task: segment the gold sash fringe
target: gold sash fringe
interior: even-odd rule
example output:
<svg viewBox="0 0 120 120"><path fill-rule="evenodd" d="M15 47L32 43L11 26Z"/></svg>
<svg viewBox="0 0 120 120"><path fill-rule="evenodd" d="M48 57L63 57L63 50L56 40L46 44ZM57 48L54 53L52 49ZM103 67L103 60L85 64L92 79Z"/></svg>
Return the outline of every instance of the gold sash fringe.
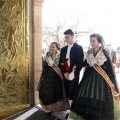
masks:
<svg viewBox="0 0 120 120"><path fill-rule="evenodd" d="M59 69L57 65L53 64L52 68L56 71L59 76L63 79L63 76L60 69Z"/></svg>
<svg viewBox="0 0 120 120"><path fill-rule="evenodd" d="M115 99L117 102L120 107L120 95L116 90L113 83L112 82L109 77L106 73L99 65L95 63L93 66L96 71L101 74L106 81L113 91Z"/></svg>

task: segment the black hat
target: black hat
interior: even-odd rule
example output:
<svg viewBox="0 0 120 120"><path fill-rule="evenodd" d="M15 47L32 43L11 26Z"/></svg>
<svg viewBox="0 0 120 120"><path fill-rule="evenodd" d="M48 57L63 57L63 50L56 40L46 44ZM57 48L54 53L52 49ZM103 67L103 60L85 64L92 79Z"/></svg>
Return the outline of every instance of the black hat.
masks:
<svg viewBox="0 0 120 120"><path fill-rule="evenodd" d="M65 36L66 34L70 34L71 36L74 35L74 32L70 29L69 29L64 32Z"/></svg>

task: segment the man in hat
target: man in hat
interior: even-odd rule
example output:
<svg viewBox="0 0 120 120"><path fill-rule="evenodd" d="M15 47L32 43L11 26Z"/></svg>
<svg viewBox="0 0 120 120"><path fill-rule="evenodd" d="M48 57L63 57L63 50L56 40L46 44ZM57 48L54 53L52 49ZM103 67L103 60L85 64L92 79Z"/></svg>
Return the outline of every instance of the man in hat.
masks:
<svg viewBox="0 0 120 120"><path fill-rule="evenodd" d="M65 90L66 96L70 102L71 99L72 101L74 96L74 95L79 82L80 70L81 70L83 65L84 55L83 51L82 46L81 46L74 42L74 32L70 29L69 29L64 32L65 38L65 40L68 45L67 45L61 49L60 59L59 66L64 77L63 81L64 83Z"/></svg>

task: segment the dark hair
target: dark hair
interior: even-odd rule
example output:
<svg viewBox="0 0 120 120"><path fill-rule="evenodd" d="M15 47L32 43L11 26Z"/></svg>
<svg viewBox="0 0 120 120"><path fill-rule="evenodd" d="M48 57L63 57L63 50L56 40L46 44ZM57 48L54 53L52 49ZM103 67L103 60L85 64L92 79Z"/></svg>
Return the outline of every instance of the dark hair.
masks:
<svg viewBox="0 0 120 120"><path fill-rule="evenodd" d="M54 44L55 44L58 50L60 50L60 45L56 42L52 42L51 45Z"/></svg>
<svg viewBox="0 0 120 120"><path fill-rule="evenodd" d="M96 37L99 43L101 43L103 38L100 34L95 34L97 33L90 35L90 37Z"/></svg>
<svg viewBox="0 0 120 120"><path fill-rule="evenodd" d="M72 36L74 35L74 32L70 29L69 29L65 31L64 34L64 35L68 34Z"/></svg>
<svg viewBox="0 0 120 120"><path fill-rule="evenodd" d="M107 44L107 46L111 46L111 44Z"/></svg>

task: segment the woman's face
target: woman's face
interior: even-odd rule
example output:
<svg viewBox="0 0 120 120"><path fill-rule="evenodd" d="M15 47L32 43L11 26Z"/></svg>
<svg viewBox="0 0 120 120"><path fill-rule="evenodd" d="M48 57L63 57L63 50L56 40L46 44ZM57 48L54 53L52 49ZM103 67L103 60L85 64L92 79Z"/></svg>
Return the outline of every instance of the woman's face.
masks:
<svg viewBox="0 0 120 120"><path fill-rule="evenodd" d="M91 44L92 48L94 48L94 49L99 47L100 43L98 41L96 37L90 37L90 46Z"/></svg>
<svg viewBox="0 0 120 120"><path fill-rule="evenodd" d="M50 49L52 53L56 53L58 50L58 49L55 44L51 44L51 45Z"/></svg>

